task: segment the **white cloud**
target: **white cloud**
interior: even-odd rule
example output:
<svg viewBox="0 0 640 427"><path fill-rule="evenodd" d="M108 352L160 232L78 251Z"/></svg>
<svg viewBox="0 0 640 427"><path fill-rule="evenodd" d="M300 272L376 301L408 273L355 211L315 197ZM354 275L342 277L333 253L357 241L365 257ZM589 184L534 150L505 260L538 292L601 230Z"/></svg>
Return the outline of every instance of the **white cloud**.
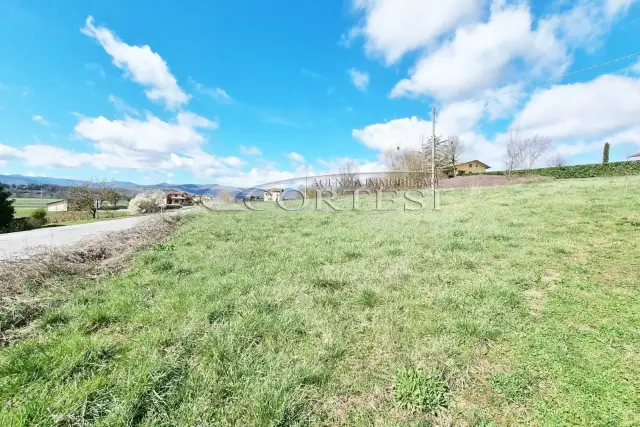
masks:
<svg viewBox="0 0 640 427"><path fill-rule="evenodd" d="M320 174L332 174L339 173L340 168L347 163L355 163L357 166L357 171L361 173L369 173L380 172L386 170L386 167L382 164L378 162L352 158L348 157L342 157L328 160L318 159L317 163L323 166L326 170L317 172Z"/></svg>
<svg viewBox="0 0 640 427"><path fill-rule="evenodd" d="M180 112L177 116L177 120L179 124L187 127L194 128L203 128L218 129L219 125L218 121L212 121L208 119L198 115L191 112Z"/></svg>
<svg viewBox="0 0 640 427"><path fill-rule="evenodd" d="M606 0L606 12L611 16L626 12L629 8L636 0Z"/></svg>
<svg viewBox="0 0 640 427"><path fill-rule="evenodd" d="M354 129L351 134L355 139L372 149L382 151L389 149L393 149L399 146L404 149L420 149L420 135L426 135L427 136L431 134L431 123L417 118L418 117L412 117L392 120L385 123L378 123L367 126L362 129Z"/></svg>
<svg viewBox="0 0 640 427"><path fill-rule="evenodd" d="M124 101L117 97L113 95L109 95L108 101L113 104L117 111L127 114L138 116L140 115L139 111L125 103Z"/></svg>
<svg viewBox="0 0 640 427"><path fill-rule="evenodd" d="M226 91L220 88L211 88L204 85L198 82L191 78L189 78L189 82L196 88L196 90L210 97L220 104L230 104L235 102L228 94Z"/></svg>
<svg viewBox="0 0 640 427"><path fill-rule="evenodd" d="M295 152L288 153L286 157L295 162L303 163L305 162L305 158L301 155L300 154Z"/></svg>
<svg viewBox="0 0 640 427"><path fill-rule="evenodd" d="M557 139L588 138L599 138L637 125L640 112L640 79L614 75L605 75L588 82L555 86L535 93L522 111L517 115L513 126L519 127L522 131L531 133L535 132Z"/></svg>
<svg viewBox="0 0 640 427"><path fill-rule="evenodd" d="M476 132L475 128L486 114L487 105L480 103L474 103L444 110L437 119L436 128L436 134L446 137L451 136L459 136L465 145L464 159L479 159L495 168L501 167L504 148L503 140L489 141L482 135ZM421 150L421 140L429 138L432 134L432 122L415 117L392 120L384 123L377 123L361 129L354 129L351 134L355 139L368 147L381 152L389 149L394 150L398 147L403 150Z"/></svg>
<svg viewBox="0 0 640 427"><path fill-rule="evenodd" d="M254 145L249 146L241 145L240 144L240 149L243 154L248 155L261 155L262 153L259 148Z"/></svg>
<svg viewBox="0 0 640 427"><path fill-rule="evenodd" d="M301 177L299 175L289 171L283 171L273 168L253 168L248 172L240 172L233 174L219 177L218 182L223 185L227 185L237 187L243 187L260 186L272 183L276 183Z"/></svg>
<svg viewBox="0 0 640 427"><path fill-rule="evenodd" d="M148 45L140 46L132 46L122 41L112 32L108 28L94 26L93 16L89 16L86 20L85 25L81 31L98 42L112 58L113 64L124 71L126 76L132 80L148 88L145 92L149 100L162 102L169 108L175 108L187 103L190 96L184 92L178 85L176 78L171 74L166 63L160 55L152 51Z"/></svg>
<svg viewBox="0 0 640 427"><path fill-rule="evenodd" d="M176 175L173 173L169 172L168 174L167 172L167 176L168 178L172 178Z"/></svg>
<svg viewBox="0 0 640 427"><path fill-rule="evenodd" d="M144 120L128 117L122 120L110 120L102 116L95 118L89 118L83 117L74 129L78 137L94 141L99 149L106 152L114 152L120 149L127 149L141 152L164 153L175 151L187 151L199 148L205 141L204 137L196 131L196 128L213 128L217 125L207 119L188 112L183 112L178 115L177 123L166 122L148 113Z"/></svg>
<svg viewBox="0 0 640 427"><path fill-rule="evenodd" d="M23 156L20 150L13 147L2 144L0 144L0 160L9 160Z"/></svg>
<svg viewBox="0 0 640 427"><path fill-rule="evenodd" d="M565 46L554 36L553 27L549 24L541 24L533 31L532 15L527 5L521 4L503 6L494 4L489 20L485 23L480 23L458 29L452 41L446 42L436 50L420 59L410 73L410 77L397 83L390 93L390 97L432 95L442 100L453 100L471 97L485 90L495 88L512 69L516 60L524 61L534 74L549 72L556 74L562 73L569 63Z"/></svg>
<svg viewBox="0 0 640 427"><path fill-rule="evenodd" d="M22 151L22 155L25 161L29 166L42 167L51 167L74 168L89 165L96 159L95 155L67 150L55 146L39 144L25 146Z"/></svg>
<svg viewBox="0 0 640 427"><path fill-rule="evenodd" d="M347 71L353 83L359 90L365 92L369 84L370 78L369 74L366 72L360 71L356 69L352 68Z"/></svg>
<svg viewBox="0 0 640 427"><path fill-rule="evenodd" d="M58 167L67 168L92 167L101 170L112 168L159 171L170 171L174 169L189 169L198 175L206 176L233 172L234 168L245 163L237 157L218 157L202 151L206 140L198 129L214 129L218 124L191 112L181 112L174 122L166 122L148 114L144 120L127 117L122 120L110 120L103 117L92 118L80 117L75 129L75 136L93 142L94 152L79 152L44 144L37 140L35 144L25 146L19 149L0 144L0 160L21 158L25 165L41 167Z"/></svg>
<svg viewBox="0 0 640 427"><path fill-rule="evenodd" d="M39 115L34 115L32 118L33 121L40 124L45 126L49 126L50 124L43 116Z"/></svg>
<svg viewBox="0 0 640 427"><path fill-rule="evenodd" d="M425 46L432 42L461 23L473 20L479 13L482 5L482 1L470 0L449 0L445 1L431 0L354 0L354 7L364 13L364 21L362 25L351 29L341 40L341 44L349 45L352 40L361 35L366 39L365 50L370 55L381 55L387 64L392 64L397 61L406 53Z"/></svg>
<svg viewBox="0 0 640 427"><path fill-rule="evenodd" d="M75 127L75 137L88 140L93 143L94 152L79 152L45 144L36 139L35 143L18 149L0 145L0 159L21 158L25 165L41 167L58 167L67 168L90 167L102 170L110 168L162 171L167 171L179 168L189 169L199 175L210 175L230 172L233 168L245 163L237 157L218 157L202 151L206 140L199 130L216 128L218 123L192 113L182 111L173 122L167 122L149 114L143 119L127 117L121 120L111 120L104 117L90 118L79 116L79 121Z"/></svg>
<svg viewBox="0 0 640 427"><path fill-rule="evenodd" d="M498 89L491 89L484 92L482 96L485 100L489 117L489 119L494 120L512 116L512 115L527 95L525 92L520 90L522 86L515 84L511 84Z"/></svg>
<svg viewBox="0 0 640 427"><path fill-rule="evenodd" d="M246 164L246 162L245 162L239 158L234 156L230 156L223 159L224 163L230 166L240 166L244 164Z"/></svg>
<svg viewBox="0 0 640 427"><path fill-rule="evenodd" d="M630 67L631 71L636 74L640 74L640 60L638 60L635 64Z"/></svg>

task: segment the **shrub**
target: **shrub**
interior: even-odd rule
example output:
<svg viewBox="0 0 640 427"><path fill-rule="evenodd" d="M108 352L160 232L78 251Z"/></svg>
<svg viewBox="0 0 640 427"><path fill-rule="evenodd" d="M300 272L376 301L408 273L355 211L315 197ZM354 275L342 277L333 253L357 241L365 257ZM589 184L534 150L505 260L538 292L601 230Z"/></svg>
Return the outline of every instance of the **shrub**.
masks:
<svg viewBox="0 0 640 427"><path fill-rule="evenodd" d="M37 224L34 224L32 218L27 218L24 217L20 218L14 218L9 225L8 225L2 230L5 232L15 232L28 231L33 229L38 228Z"/></svg>
<svg viewBox="0 0 640 427"><path fill-rule="evenodd" d="M14 217L15 211L13 205L13 200L8 198L12 194L4 190L4 186L0 183L0 231L7 228L11 224Z"/></svg>
<svg viewBox="0 0 640 427"><path fill-rule="evenodd" d="M165 204L166 200L166 196L164 192L160 191L157 191L152 193L140 193L130 200L128 207L129 212L135 214L155 213L160 211Z"/></svg>
<svg viewBox="0 0 640 427"><path fill-rule="evenodd" d="M603 164L607 164L609 163L609 159L610 145L607 141L604 146L603 155Z"/></svg>
<svg viewBox="0 0 640 427"><path fill-rule="evenodd" d="M39 208L32 212L30 218L34 224L40 227L44 226L47 222L47 210L43 208Z"/></svg>

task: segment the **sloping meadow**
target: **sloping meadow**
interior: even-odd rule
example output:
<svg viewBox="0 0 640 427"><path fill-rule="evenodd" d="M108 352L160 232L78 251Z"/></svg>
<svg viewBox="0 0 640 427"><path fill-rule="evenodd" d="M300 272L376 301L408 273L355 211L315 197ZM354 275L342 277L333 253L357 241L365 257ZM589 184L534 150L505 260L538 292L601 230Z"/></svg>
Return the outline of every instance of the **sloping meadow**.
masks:
<svg viewBox="0 0 640 427"><path fill-rule="evenodd" d="M640 194L640 178L626 177L447 191L441 194L441 211L363 210L288 212L264 203L265 211L214 212L198 215L181 225L169 240L141 250L121 274L93 280L71 292L52 288L59 303L34 317L23 334L0 350L0 425L231 425L254 426L336 425L639 425L640 339L640 249L638 245Z"/></svg>

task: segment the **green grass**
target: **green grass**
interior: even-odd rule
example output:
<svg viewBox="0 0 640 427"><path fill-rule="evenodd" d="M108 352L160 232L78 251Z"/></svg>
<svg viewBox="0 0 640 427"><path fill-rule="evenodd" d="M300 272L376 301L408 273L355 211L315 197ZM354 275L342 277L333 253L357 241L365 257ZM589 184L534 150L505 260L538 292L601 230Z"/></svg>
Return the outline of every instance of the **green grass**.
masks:
<svg viewBox="0 0 640 427"><path fill-rule="evenodd" d="M640 424L640 244L640 177L562 181L501 188L459 190L442 194L442 211L395 212L349 211L338 213L266 211L193 215L167 243L141 252L130 269L120 276L70 283L41 296L58 302L23 331L18 339L0 350L0 425L202 425L281 426L318 425L380 426L441 425L564 425L631 426Z"/></svg>
<svg viewBox="0 0 640 427"><path fill-rule="evenodd" d="M17 218L30 216L32 212L39 208L46 208L47 204L55 201L59 199L51 199L29 198L16 198L13 204L16 211L15 216Z"/></svg>

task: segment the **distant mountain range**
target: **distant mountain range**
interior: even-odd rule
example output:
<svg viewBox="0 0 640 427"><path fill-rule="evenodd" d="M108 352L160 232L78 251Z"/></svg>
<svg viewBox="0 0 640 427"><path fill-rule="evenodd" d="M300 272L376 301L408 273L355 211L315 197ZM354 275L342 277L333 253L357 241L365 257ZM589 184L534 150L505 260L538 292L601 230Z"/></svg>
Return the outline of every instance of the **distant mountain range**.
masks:
<svg viewBox="0 0 640 427"><path fill-rule="evenodd" d="M133 194L146 191L161 190L168 190L183 191L191 194L216 196L219 192L226 192L233 195L236 199L241 199L246 195L253 191L253 195L262 196L264 191L257 188L244 188L223 186L216 184L181 184L161 183L149 185L142 185L126 181L113 181L112 183L116 188L124 190L129 194ZM86 181L47 177L36 177L20 175L0 175L0 183L10 185L49 184L49 185L70 186L79 185Z"/></svg>

